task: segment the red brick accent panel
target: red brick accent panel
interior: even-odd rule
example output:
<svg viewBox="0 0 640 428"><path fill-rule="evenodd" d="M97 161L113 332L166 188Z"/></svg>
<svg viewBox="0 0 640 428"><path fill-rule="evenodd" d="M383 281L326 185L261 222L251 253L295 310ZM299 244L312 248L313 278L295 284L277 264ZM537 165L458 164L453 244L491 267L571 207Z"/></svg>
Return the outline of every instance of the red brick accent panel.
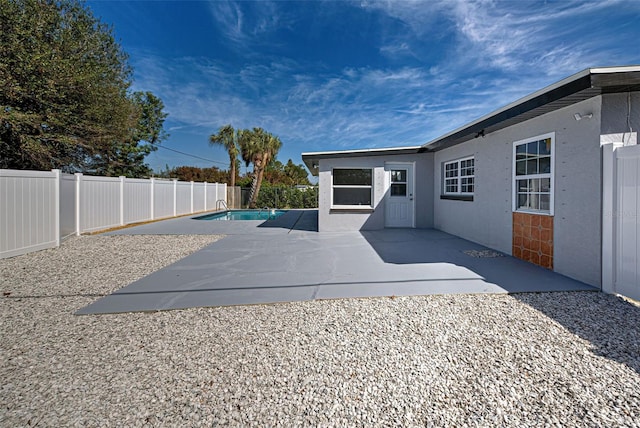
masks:
<svg viewBox="0 0 640 428"><path fill-rule="evenodd" d="M513 231L512 254L513 256L546 268L553 270L553 216L547 216L517 212L513 212Z"/></svg>

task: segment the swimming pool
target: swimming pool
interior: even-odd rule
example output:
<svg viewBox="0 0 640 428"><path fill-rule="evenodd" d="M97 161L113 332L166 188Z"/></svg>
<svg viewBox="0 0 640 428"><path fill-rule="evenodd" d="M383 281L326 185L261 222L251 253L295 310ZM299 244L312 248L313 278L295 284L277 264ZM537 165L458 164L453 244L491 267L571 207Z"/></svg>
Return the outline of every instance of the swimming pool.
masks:
<svg viewBox="0 0 640 428"><path fill-rule="evenodd" d="M231 210L204 215L194 218L197 220L211 220L228 221L251 220L272 220L279 217L287 212L286 210L264 209L260 210Z"/></svg>

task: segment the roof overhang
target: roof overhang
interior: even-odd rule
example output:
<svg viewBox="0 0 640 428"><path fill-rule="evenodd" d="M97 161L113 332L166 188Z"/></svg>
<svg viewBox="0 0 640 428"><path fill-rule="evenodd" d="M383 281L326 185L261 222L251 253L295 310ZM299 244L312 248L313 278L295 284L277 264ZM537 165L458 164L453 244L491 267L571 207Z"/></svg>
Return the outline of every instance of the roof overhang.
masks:
<svg viewBox="0 0 640 428"><path fill-rule="evenodd" d="M575 74L512 103L429 142L421 147L420 152L440 150L499 130L602 94L636 91L640 90L640 66L623 66L618 67L590 68Z"/></svg>
<svg viewBox="0 0 640 428"><path fill-rule="evenodd" d="M314 176L318 175L319 159L394 155L438 151L505 128L588 99L602 94L640 91L640 65L630 66L592 68L584 70L522 98L421 146L337 151L316 152L302 153L302 159L309 170Z"/></svg>
<svg viewBox="0 0 640 428"><path fill-rule="evenodd" d="M422 146L410 146L408 147L384 148L364 149L352 150L336 151L314 152L302 153L302 159L312 175L317 176L319 172L318 167L320 159L341 158L379 156L409 154L418 153Z"/></svg>

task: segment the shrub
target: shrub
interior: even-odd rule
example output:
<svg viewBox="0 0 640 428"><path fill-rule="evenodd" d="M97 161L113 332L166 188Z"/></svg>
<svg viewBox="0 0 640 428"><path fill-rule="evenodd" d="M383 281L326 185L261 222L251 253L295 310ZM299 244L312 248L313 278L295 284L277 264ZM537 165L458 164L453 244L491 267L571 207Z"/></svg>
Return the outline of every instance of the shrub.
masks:
<svg viewBox="0 0 640 428"><path fill-rule="evenodd" d="M257 207L282 208L298 209L303 208L317 208L318 192L318 187L311 187L304 189L300 189L295 187L276 185L278 186L267 185L263 185L260 190L257 202Z"/></svg>

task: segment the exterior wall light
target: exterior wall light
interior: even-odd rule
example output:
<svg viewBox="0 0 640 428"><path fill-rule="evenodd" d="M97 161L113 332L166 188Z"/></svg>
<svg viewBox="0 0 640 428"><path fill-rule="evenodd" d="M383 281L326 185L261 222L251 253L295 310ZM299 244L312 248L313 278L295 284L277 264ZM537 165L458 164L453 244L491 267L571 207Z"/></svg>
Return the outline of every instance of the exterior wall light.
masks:
<svg viewBox="0 0 640 428"><path fill-rule="evenodd" d="M578 121L579 121L586 118L589 119L590 119L593 117L593 113L590 113L582 115L579 113L575 113L574 116L575 120Z"/></svg>

